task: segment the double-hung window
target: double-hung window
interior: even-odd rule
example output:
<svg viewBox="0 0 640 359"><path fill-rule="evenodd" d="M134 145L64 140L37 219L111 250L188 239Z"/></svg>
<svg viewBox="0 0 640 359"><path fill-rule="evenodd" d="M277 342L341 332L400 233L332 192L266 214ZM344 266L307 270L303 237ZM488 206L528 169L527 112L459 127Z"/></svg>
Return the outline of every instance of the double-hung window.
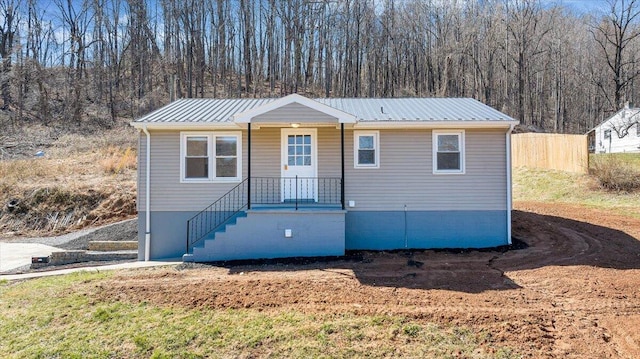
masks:
<svg viewBox="0 0 640 359"><path fill-rule="evenodd" d="M185 136L183 141L185 149L184 162L184 179L207 179L210 177L209 172L209 162L210 158L209 151L209 136L189 135Z"/></svg>
<svg viewBox="0 0 640 359"><path fill-rule="evenodd" d="M465 134L464 130L449 131L439 130L434 130L432 135L433 147L433 174L463 174L465 171Z"/></svg>
<svg viewBox="0 0 640 359"><path fill-rule="evenodd" d="M379 131L354 131L354 168L379 168Z"/></svg>
<svg viewBox="0 0 640 359"><path fill-rule="evenodd" d="M237 132L193 132L189 133L183 132L181 135L181 182L208 182L239 181L241 177L241 133Z"/></svg>

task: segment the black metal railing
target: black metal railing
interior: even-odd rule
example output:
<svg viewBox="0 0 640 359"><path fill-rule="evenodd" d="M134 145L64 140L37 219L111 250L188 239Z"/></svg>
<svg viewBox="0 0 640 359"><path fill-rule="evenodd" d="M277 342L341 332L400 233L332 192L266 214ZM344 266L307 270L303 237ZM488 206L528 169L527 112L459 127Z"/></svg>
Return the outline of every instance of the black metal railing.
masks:
<svg viewBox="0 0 640 359"><path fill-rule="evenodd" d="M252 177L243 181L206 208L187 221L187 254L191 251L194 245L202 240L209 234L217 230L232 218L240 212L254 204L294 208L317 206L340 206L344 209L341 178L315 177L299 177Z"/></svg>
<svg viewBox="0 0 640 359"><path fill-rule="evenodd" d="M232 189L213 203L187 221L187 252L189 254L194 245L203 239L210 233L216 230L223 225L230 219L244 209L248 203L248 180L246 179Z"/></svg>
<svg viewBox="0 0 640 359"><path fill-rule="evenodd" d="M274 205L295 207L297 210L300 206L307 205L341 205L342 201L342 195L341 178L319 177L251 177L251 203L261 205Z"/></svg>

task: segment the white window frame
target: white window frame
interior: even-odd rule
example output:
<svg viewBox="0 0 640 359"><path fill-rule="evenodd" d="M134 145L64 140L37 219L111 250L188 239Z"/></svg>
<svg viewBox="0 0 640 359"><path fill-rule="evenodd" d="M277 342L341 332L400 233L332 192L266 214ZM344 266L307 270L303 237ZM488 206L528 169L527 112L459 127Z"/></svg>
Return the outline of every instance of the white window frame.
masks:
<svg viewBox="0 0 640 359"><path fill-rule="evenodd" d="M234 131L217 131L213 132L180 132L180 183L219 183L240 182L242 177L242 132ZM209 174L208 178L187 178L185 173L186 165L186 157L187 137L207 137L208 158ZM236 147L237 151L237 169L235 177L216 177L216 162L215 141L217 137L229 137L231 136L236 137L237 143Z"/></svg>
<svg viewBox="0 0 640 359"><path fill-rule="evenodd" d="M465 152L465 130L432 130L432 164L433 174L443 175L450 174L465 174L466 157ZM438 170L437 164L438 144L438 135L458 135L458 140L460 152L460 169L452 170Z"/></svg>
<svg viewBox="0 0 640 359"><path fill-rule="evenodd" d="M379 131L354 131L354 168L363 169L375 169L380 168L380 162L379 155L380 157ZM359 158L358 153L359 149L359 137L363 136L369 136L373 137L374 164L361 164L358 162Z"/></svg>

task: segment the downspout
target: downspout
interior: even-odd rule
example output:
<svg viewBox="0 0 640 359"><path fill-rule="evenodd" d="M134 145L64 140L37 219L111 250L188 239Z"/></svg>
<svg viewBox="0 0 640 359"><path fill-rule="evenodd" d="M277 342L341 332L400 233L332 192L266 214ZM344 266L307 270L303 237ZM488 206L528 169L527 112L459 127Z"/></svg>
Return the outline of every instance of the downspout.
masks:
<svg viewBox="0 0 640 359"><path fill-rule="evenodd" d="M151 153L150 149L151 141L150 135L145 124L142 130L146 136L146 168L145 191L145 257L145 261L150 261L150 244L151 240L150 225L150 157Z"/></svg>
<svg viewBox="0 0 640 359"><path fill-rule="evenodd" d="M507 234L508 244L511 245L512 243L512 212L512 178L511 143L511 135L515 125L511 124L506 134L506 166L507 188Z"/></svg>
<svg viewBox="0 0 640 359"><path fill-rule="evenodd" d="M340 185L341 195L341 209L345 211L345 150L344 127L344 123L340 123L341 145L341 181Z"/></svg>
<svg viewBox="0 0 640 359"><path fill-rule="evenodd" d="M248 136L247 146L247 150L248 154L247 155L248 159L247 168L247 179L248 177L247 186L247 210L251 210L251 163L252 159L251 156L251 124L249 121L248 126L248 131L247 138Z"/></svg>

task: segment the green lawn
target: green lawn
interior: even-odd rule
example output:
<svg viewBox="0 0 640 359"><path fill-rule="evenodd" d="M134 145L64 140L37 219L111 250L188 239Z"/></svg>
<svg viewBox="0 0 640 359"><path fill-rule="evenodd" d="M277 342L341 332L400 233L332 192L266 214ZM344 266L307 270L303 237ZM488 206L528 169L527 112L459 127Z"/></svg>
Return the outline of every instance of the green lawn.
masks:
<svg viewBox="0 0 640 359"><path fill-rule="evenodd" d="M640 172L640 153L618 153L614 154L589 154L589 163L592 168L593 163L598 160L615 160L623 162Z"/></svg>
<svg viewBox="0 0 640 359"><path fill-rule="evenodd" d="M601 188L596 178L592 175L571 173L559 171L519 168L513 170L513 201L527 201L576 204L592 208L611 210L621 214L629 215L635 217L640 217L640 191L628 192L618 192L606 190ZM614 155L592 155L590 163L597 161L622 161L626 164L640 171L640 154L618 154Z"/></svg>
<svg viewBox="0 0 640 359"><path fill-rule="evenodd" d="M103 273L79 273L65 276L45 278L18 283L0 282L0 357L5 358L189 358L212 357L275 357L313 358L382 357L448 358L459 357L488 358L517 358L511 350L493 342L490 334L456 326L444 327L413 319L383 315L358 315L350 313L327 314L310 314L284 310L262 311L251 309L227 310L221 309L199 310L186 308L162 307L145 303L135 303L99 300L97 294L99 286L110 277L111 272Z"/></svg>

